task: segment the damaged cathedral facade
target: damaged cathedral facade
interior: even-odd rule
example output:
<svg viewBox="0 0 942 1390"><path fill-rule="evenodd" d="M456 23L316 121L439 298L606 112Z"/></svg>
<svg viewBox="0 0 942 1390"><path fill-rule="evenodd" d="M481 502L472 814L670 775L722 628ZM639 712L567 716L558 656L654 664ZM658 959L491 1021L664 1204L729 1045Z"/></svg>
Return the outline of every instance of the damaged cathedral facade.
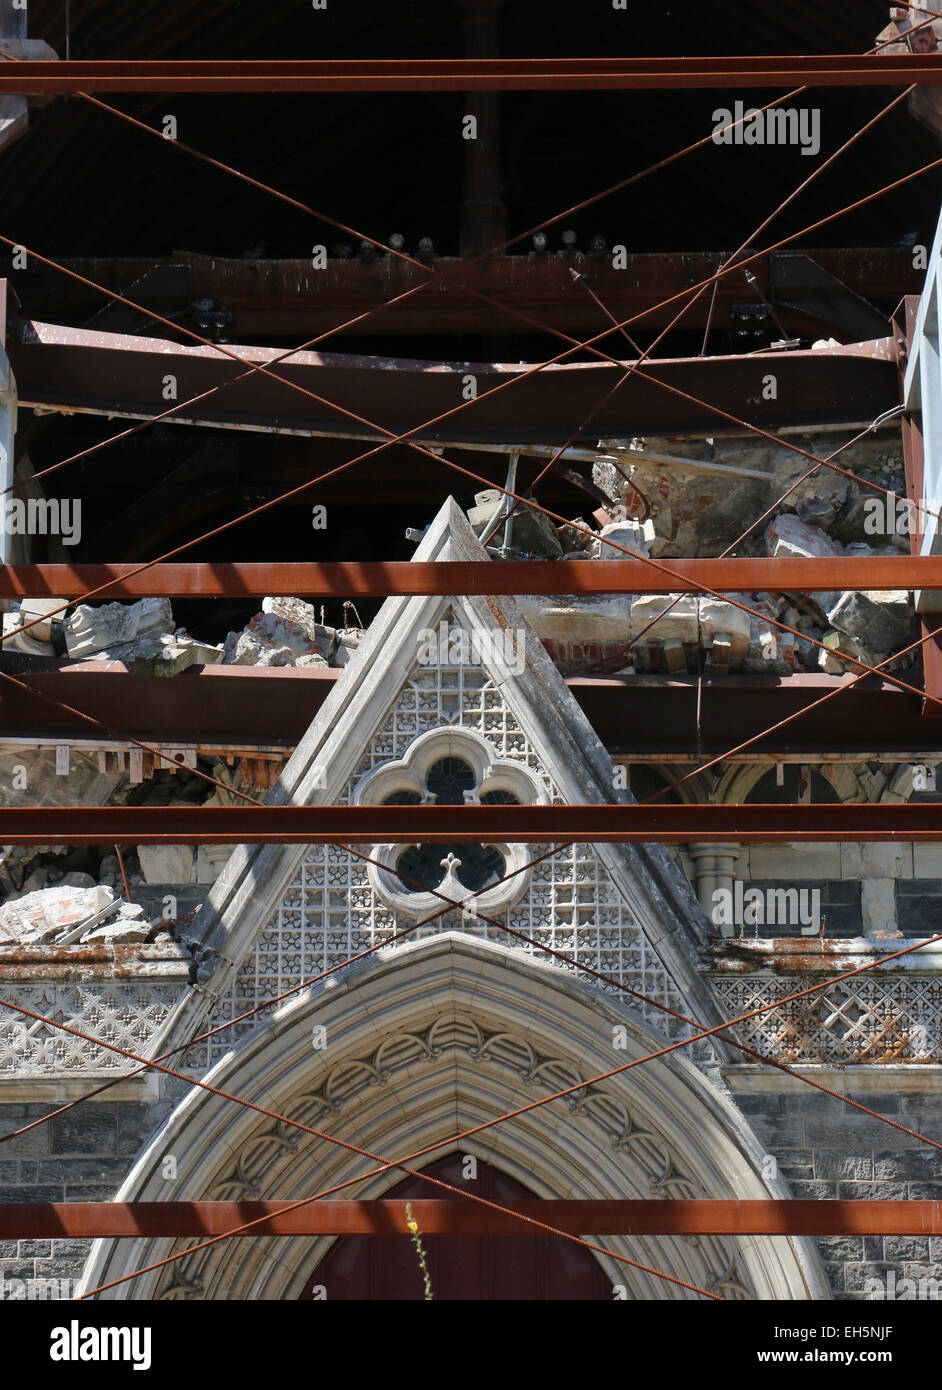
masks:
<svg viewBox="0 0 942 1390"><path fill-rule="evenodd" d="M235 849L203 907L189 923L149 940L4 948L4 993L67 1024L67 1034L24 1017L2 1021L3 1127L24 1132L4 1149L20 1200L107 1195L123 1201L297 1200L350 1183L358 1197L399 1191L399 1170L362 1177L365 1157L423 1155L410 1163L460 1183L463 1164L539 1198L858 1196L934 1191L935 1159L907 1135L751 1058L761 1052L930 1134L941 1106L929 1083L942 1061L939 984L932 950L778 1008L769 1006L886 948L857 939L803 941L791 969L781 941L723 942L673 853L656 845L456 846L419 855L401 846L259 846ZM404 800L595 804L626 798L613 763L513 599L396 599L385 603L282 772L272 803L382 805ZM618 1238L590 1270L571 1256L532 1254L513 1296L662 1298L690 1294L643 1271L648 1265L732 1299L871 1298L882 1276L928 1278L937 1267L927 1240L864 1250L863 1240L701 1237ZM187 1243L159 1239L29 1242L3 1261L7 1281L77 1280L76 1291L114 1285L104 1296L182 1299L356 1297L383 1275L382 1253L344 1250L344 1240L269 1237L213 1244L161 1266ZM416 559L491 562L456 503L448 501L428 531ZM702 1033L710 1035L633 1071L631 1061ZM739 1051L719 1029L728 1019L760 1011L733 1035L749 1047ZM493 1120L524 1107L523 1124L496 1126ZM159 1064L149 1074L126 1060L129 1051ZM70 1110L69 1099L102 1085L103 1093ZM37 1130L29 1124L52 1106L62 1112ZM448 1263L435 1271L448 1297ZM157 1265L130 1284L121 1275Z"/></svg>
<svg viewBox="0 0 942 1390"><path fill-rule="evenodd" d="M872 64L942 63L942 18L905 6L876 37L871 18L758 0L752 21L772 52L835 80L764 114L686 63L641 87L631 71L545 72L539 55L572 64L572 6L477 0L302 7L280 0L236 21L224 0L184 5L173 37L156 0L119 23L108 0L77 0L65 54L51 17L1 16L0 163L10 244L0 235L0 1002L0 1299L135 1301L559 1300L776 1302L934 1300L942 1295L942 1225L915 1235L853 1226L852 1203L942 1201L942 589L940 86L917 76L910 91L839 85L821 52ZM401 50L449 69L426 89L406 70L385 93L351 68L336 91L237 85L273 33L279 50L369 63ZM764 89L739 6L722 1L671 18L671 48L729 58ZM136 115L77 90L67 52L104 61L175 60L187 53L168 90L132 87ZM580 52L625 52L623 5L581 17ZM193 65L205 49L256 112L237 122ZM87 169L87 149L111 150L129 181L110 203ZM27 93L3 74L19 61L49 69ZM632 21L644 56L663 59L665 35ZM390 160L376 128L422 158ZM452 50L495 69L479 82Z"/></svg>

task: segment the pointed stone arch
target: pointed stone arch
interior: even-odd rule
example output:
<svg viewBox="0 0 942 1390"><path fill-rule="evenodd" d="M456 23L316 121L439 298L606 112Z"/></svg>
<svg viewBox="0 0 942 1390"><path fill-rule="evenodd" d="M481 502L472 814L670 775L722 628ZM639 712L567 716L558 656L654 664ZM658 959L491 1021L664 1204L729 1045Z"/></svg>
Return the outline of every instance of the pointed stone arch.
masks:
<svg viewBox="0 0 942 1390"><path fill-rule="evenodd" d="M241 1041L210 1073L207 1082L389 1159L435 1145L447 1154L461 1132L657 1049L663 1040L617 1000L581 983L573 974L524 957L504 946L458 933L443 933L381 954L333 984L297 996ZM678 1051L480 1132L459 1144L547 1197L783 1197L782 1185L763 1177L763 1154L745 1120L727 1097ZM372 1171L375 1162L195 1088L184 1097L134 1166L117 1200L299 1199ZM778 1238L639 1238L602 1240L608 1249L734 1298L797 1299L829 1297L817 1257L808 1242ZM297 1298L330 1239L228 1239L108 1292L108 1298ZM170 1240L96 1241L82 1285L87 1290L160 1260L175 1248ZM629 1298L673 1299L691 1294L609 1257L599 1257L614 1286L623 1285ZM345 1190L349 1196L382 1196L402 1175L387 1169ZM175 1156L177 1180L171 1186L162 1175L167 1154ZM312 1047L313 1027L326 1029L326 1050Z"/></svg>

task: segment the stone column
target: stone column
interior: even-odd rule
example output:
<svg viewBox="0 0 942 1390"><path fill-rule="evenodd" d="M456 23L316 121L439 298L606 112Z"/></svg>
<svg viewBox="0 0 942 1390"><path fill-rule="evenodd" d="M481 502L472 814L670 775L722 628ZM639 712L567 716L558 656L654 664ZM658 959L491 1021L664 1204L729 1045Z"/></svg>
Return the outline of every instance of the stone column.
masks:
<svg viewBox="0 0 942 1390"><path fill-rule="evenodd" d="M715 904L714 893L719 890L734 891L734 881L733 869L740 847L734 844L701 842L690 845L689 851L694 863L695 885L698 898L706 914L712 922Z"/></svg>

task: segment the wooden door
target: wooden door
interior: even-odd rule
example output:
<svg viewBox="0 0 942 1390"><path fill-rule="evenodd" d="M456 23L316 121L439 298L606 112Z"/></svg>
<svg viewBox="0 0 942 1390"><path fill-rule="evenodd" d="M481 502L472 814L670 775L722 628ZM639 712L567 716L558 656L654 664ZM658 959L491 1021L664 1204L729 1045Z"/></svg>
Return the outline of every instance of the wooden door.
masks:
<svg viewBox="0 0 942 1390"><path fill-rule="evenodd" d="M438 1300L612 1300L612 1284L591 1252L561 1237L523 1235L519 1237L422 1237L434 1296ZM315 1286L323 1286L328 1300L412 1300L424 1298L422 1277L415 1245L408 1237L344 1236L337 1240L312 1274L301 1298L310 1299ZM508 1202L535 1196L524 1185L479 1159L475 1182L462 1179L462 1156L453 1154L429 1164L424 1171L496 1202ZM385 1195L405 1200L450 1196L417 1178L408 1177Z"/></svg>

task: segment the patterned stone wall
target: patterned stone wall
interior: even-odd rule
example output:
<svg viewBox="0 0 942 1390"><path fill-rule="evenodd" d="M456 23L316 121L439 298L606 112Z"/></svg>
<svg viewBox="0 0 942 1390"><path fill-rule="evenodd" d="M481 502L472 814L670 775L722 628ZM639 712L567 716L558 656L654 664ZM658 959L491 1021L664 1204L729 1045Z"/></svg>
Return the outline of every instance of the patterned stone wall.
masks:
<svg viewBox="0 0 942 1390"><path fill-rule="evenodd" d="M310 976L339 963L409 925L381 902L369 884L366 865L337 846L313 846L213 1017L213 1023L232 1018ZM529 874L527 890L505 919L512 928L683 1013L683 999L614 881L590 845L565 846ZM417 735L451 726L472 730L488 741L497 757L521 762L542 782L551 801L561 802L559 790L514 717L501 692L483 668L475 666L416 666L386 717L369 742L338 803L347 804L359 779L383 764L402 758ZM449 913L419 933L446 929L476 930L532 954L537 950L494 928L462 922L458 913ZM639 1005L649 1023L674 1037L691 1031L657 1009ZM217 1044L210 1043L206 1060L212 1062L228 1048L231 1037L252 1026L248 1022L222 1034ZM533 844L532 855L537 858L547 847Z"/></svg>
<svg viewBox="0 0 942 1390"><path fill-rule="evenodd" d="M835 1063L942 1063L942 976L867 973L856 976L758 1015L737 1027L736 1036L764 1055L792 1065L800 1062ZM734 1019L812 987L821 977L762 974L713 979L713 989L726 1016ZM836 975L851 967L836 960L832 973Z"/></svg>

